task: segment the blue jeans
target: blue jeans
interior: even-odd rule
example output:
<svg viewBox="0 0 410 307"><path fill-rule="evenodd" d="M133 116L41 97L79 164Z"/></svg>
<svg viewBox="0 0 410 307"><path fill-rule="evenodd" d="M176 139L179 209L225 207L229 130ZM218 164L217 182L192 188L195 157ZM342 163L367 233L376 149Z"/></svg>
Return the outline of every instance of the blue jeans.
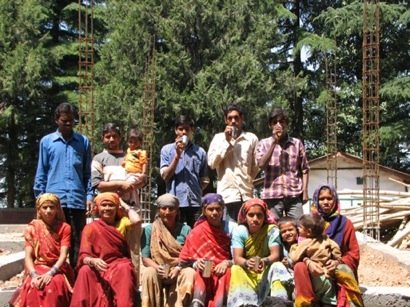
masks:
<svg viewBox="0 0 410 307"><path fill-rule="evenodd" d="M271 211L277 220L285 215L286 216L292 217L297 220L303 215L303 208L302 197L301 196L297 197L287 197L280 199L264 199L268 206Z"/></svg>

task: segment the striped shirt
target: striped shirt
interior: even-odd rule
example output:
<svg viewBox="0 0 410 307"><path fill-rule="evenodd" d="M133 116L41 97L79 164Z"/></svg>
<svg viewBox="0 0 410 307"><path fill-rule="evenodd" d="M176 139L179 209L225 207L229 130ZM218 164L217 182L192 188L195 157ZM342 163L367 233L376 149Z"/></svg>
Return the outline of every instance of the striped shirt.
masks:
<svg viewBox="0 0 410 307"><path fill-rule="evenodd" d="M303 192L303 185L302 176L309 171L309 166L305 150L303 144L299 139L287 137L287 139L275 146L271 157L264 169L265 177L263 190L261 196L262 199L281 199L287 197L299 197ZM256 158L258 162L268 151L273 141L272 137L261 139L256 148Z"/></svg>

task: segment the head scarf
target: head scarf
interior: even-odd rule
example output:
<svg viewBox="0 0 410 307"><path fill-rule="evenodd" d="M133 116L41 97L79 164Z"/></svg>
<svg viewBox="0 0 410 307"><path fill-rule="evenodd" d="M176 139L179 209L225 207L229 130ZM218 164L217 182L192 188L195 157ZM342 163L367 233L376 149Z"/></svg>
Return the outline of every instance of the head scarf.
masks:
<svg viewBox="0 0 410 307"><path fill-rule="evenodd" d="M158 197L156 201L156 205L158 208L167 207L179 207L179 201L177 197L171 194L167 193Z"/></svg>
<svg viewBox="0 0 410 307"><path fill-rule="evenodd" d="M245 202L241 207L238 216L238 224L246 224L246 216L251 207L255 206L259 206L261 207L263 211L265 216L265 220L264 223L271 224L276 224L276 220L271 212L268 208L266 203L263 200L256 198L252 199L250 199Z"/></svg>
<svg viewBox="0 0 410 307"><path fill-rule="evenodd" d="M106 192L99 194L95 197L94 201L99 212L100 207L102 204L102 203L107 201L112 203L115 204L117 210L116 211L116 219L120 219L122 216L121 212L117 209L120 207L120 199L117 193L109 192Z"/></svg>
<svg viewBox="0 0 410 307"><path fill-rule="evenodd" d="M224 201L222 196L220 194L214 193L207 193L206 195L202 197L202 207L204 208L208 205L212 203L216 203L223 206L224 205Z"/></svg>
<svg viewBox="0 0 410 307"><path fill-rule="evenodd" d="M332 185L324 184L318 187L314 192L313 197L313 202L311 210L313 214L318 214L326 219L327 218L334 215L338 215L340 212L340 204L338 196L336 190ZM325 214L322 210L319 205L319 195L322 189L326 189L330 190L333 200L333 208L332 208L330 213L329 214Z"/></svg>
<svg viewBox="0 0 410 307"><path fill-rule="evenodd" d="M49 202L53 203L56 207L57 208L57 212L56 219L60 221L65 221L65 218L64 213L61 207L60 200L57 195L50 193L44 193L39 196L36 201L36 212L37 210L36 217L37 219L41 219L40 211L39 210L45 202Z"/></svg>
<svg viewBox="0 0 410 307"><path fill-rule="evenodd" d="M328 234L330 238L336 242L340 246L342 246L343 235L346 222L346 218L340 215L340 202L335 188L332 185L324 184L318 187L315 191L313 195L313 202L311 210L312 214L314 214L322 216L326 222L324 228L324 233ZM323 212L319 205L319 194L322 189L330 189L334 203L330 213L326 214Z"/></svg>

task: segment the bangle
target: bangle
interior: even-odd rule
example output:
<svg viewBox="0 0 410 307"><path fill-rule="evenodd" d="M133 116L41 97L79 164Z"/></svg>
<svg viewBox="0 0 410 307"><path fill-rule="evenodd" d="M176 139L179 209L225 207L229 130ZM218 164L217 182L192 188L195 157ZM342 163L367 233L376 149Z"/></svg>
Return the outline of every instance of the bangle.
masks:
<svg viewBox="0 0 410 307"><path fill-rule="evenodd" d="M243 264L243 267L246 268L249 266L247 264L248 262L247 258Z"/></svg>
<svg viewBox="0 0 410 307"><path fill-rule="evenodd" d="M265 265L270 265L272 262L269 257L266 257L261 259Z"/></svg>
<svg viewBox="0 0 410 307"><path fill-rule="evenodd" d="M226 263L228 267L232 267L233 263L233 261L231 260L225 260L225 264Z"/></svg>
<svg viewBox="0 0 410 307"><path fill-rule="evenodd" d="M192 265L193 269L197 269L197 261L195 261Z"/></svg>
<svg viewBox="0 0 410 307"><path fill-rule="evenodd" d="M59 268L54 265L47 273L49 275L53 276L57 273L58 269Z"/></svg>
<svg viewBox="0 0 410 307"><path fill-rule="evenodd" d="M38 274L34 269L33 271L29 273L29 274L32 279L37 277L38 275Z"/></svg>

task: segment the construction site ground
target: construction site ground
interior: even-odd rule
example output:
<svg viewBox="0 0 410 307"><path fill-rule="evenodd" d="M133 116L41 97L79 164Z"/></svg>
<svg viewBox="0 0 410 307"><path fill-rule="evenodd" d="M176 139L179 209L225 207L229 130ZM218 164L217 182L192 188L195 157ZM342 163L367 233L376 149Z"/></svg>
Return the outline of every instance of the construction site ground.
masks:
<svg viewBox="0 0 410 307"><path fill-rule="evenodd" d="M359 233L357 233L358 239L360 243L361 257L359 269L359 279L362 290L364 294L366 306L410 306L410 250L400 250L364 237ZM0 225L0 272L0 276L5 274L5 262L10 261L19 262L11 266L12 276L6 280L0 280L0 306L7 306L6 302L15 288L21 283L23 276L22 266L23 264L23 238L22 233L23 225L6 225Z"/></svg>

